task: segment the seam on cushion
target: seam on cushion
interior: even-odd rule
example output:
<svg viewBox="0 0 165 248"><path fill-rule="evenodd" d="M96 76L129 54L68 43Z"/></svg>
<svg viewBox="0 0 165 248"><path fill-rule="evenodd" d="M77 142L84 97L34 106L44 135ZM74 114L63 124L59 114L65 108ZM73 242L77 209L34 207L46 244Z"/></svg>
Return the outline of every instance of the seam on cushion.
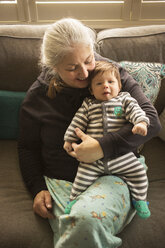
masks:
<svg viewBox="0 0 165 248"><path fill-rule="evenodd" d="M118 39L133 38L142 38L147 37L160 35L164 35L165 34L165 30L164 32L154 33L150 34L146 34L140 35L141 34L137 35L131 35L125 36L121 35L120 37L120 33L117 37L117 35L115 36L109 36L101 38L98 37L97 43L98 42L108 39Z"/></svg>
<svg viewBox="0 0 165 248"><path fill-rule="evenodd" d="M150 185L151 184L157 182L165 182L165 178L158 178L160 179L155 179L149 180Z"/></svg>
<svg viewBox="0 0 165 248"><path fill-rule="evenodd" d="M43 37L42 36L38 37L40 36L36 37L30 36L29 37L21 36L7 35L0 35L0 37L12 38L17 39L38 39L36 40L40 39L40 41ZM43 33L43 35L44 35L44 34Z"/></svg>
<svg viewBox="0 0 165 248"><path fill-rule="evenodd" d="M5 25L0 27L0 37L8 37L26 39L30 38L35 39L42 38L47 28L51 26L49 24L47 25Z"/></svg>

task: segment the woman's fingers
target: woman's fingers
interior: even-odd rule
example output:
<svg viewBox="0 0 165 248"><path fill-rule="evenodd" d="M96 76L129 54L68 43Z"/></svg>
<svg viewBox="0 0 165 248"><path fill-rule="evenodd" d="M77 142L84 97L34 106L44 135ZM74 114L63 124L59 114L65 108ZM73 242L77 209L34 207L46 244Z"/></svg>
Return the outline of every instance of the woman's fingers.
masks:
<svg viewBox="0 0 165 248"><path fill-rule="evenodd" d="M87 138L88 134L87 136L81 129L77 128L75 128L75 132L78 137L83 141Z"/></svg>
<svg viewBox="0 0 165 248"><path fill-rule="evenodd" d="M50 218L50 219L54 218L54 216L51 211L52 209L52 201L49 191L44 190L40 192L39 192L34 199L33 208L34 212L41 216L41 217L46 218Z"/></svg>
<svg viewBox="0 0 165 248"><path fill-rule="evenodd" d="M77 135L82 141L80 144L72 143L72 147L73 149L69 154L73 157L80 161L88 163L96 162L95 161L102 158L103 156L103 152L101 147L98 141L90 136L85 134L85 133L78 128L76 128L75 131Z"/></svg>

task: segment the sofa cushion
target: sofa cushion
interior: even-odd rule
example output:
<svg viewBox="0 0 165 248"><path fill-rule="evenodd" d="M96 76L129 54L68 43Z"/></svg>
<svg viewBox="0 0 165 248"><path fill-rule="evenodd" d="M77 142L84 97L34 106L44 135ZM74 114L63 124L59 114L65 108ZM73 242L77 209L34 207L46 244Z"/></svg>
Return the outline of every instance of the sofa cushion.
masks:
<svg viewBox="0 0 165 248"><path fill-rule="evenodd" d="M0 197L1 201L0 208L1 217L0 224L0 247L3 248L24 248L53 248L53 238L51 229L48 220L42 218L37 215L35 215L32 209L33 202L32 198L25 187L22 178L20 171L17 150L17 142L13 140L14 141L4 140L0 140L0 190Z"/></svg>
<svg viewBox="0 0 165 248"><path fill-rule="evenodd" d="M139 61L152 62L165 63L165 48L164 44L165 36L165 25L152 25L148 26L131 27L125 28L115 28L103 30L98 33L97 38L97 50L102 56L106 57L115 61Z"/></svg>
<svg viewBox="0 0 165 248"><path fill-rule="evenodd" d="M165 246L165 240L164 236L165 232L165 226L164 221L165 217L164 204L164 196L165 180L159 180L161 181L151 182L149 186L148 197L149 205L151 213L151 217L146 220L143 220L136 216L135 217L130 224L126 227L124 231L118 235L123 241L121 248L155 248L164 248Z"/></svg>
<svg viewBox="0 0 165 248"><path fill-rule="evenodd" d="M50 25L0 25L0 85L0 90L19 91L26 91L36 79L39 74L40 70L39 66L38 66L40 58L40 52L41 48L42 38L46 29Z"/></svg>
<svg viewBox="0 0 165 248"><path fill-rule="evenodd" d="M158 96L154 105L157 110L158 114L160 115L165 107L165 78L164 78L161 83L160 90Z"/></svg>
<svg viewBox="0 0 165 248"><path fill-rule="evenodd" d="M162 127L161 131L160 131L158 136L164 141L165 141L165 107L164 109L160 115L161 116L159 116Z"/></svg>
<svg viewBox="0 0 165 248"><path fill-rule="evenodd" d="M140 85L141 86L144 93L150 100L154 105L154 101L155 102L158 95L160 89L161 83L162 78L165 77L165 66L164 64L156 63L135 62L126 61L123 61L119 63L121 64L121 66L125 68L129 73Z"/></svg>
<svg viewBox="0 0 165 248"><path fill-rule="evenodd" d="M4 91L0 91L0 139L16 139L18 135L18 119L20 106L24 98L26 93L24 92L20 92Z"/></svg>
<svg viewBox="0 0 165 248"><path fill-rule="evenodd" d="M148 168L147 175L148 173L149 182L163 180L165 180L165 175L164 156L165 146L165 142L163 141L158 137L155 137L145 143L144 147L141 152L141 154L145 157L145 161Z"/></svg>

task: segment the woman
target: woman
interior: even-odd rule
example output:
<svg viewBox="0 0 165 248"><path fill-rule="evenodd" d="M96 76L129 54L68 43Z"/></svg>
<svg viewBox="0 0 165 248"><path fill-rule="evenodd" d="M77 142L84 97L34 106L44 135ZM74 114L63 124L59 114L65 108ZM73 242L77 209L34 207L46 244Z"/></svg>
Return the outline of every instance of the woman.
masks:
<svg viewBox="0 0 165 248"><path fill-rule="evenodd" d="M118 233L129 223L134 214L131 207L129 191L125 183L119 178L112 176L104 176L100 178L81 195L76 203L73 207L70 215L64 215L64 210L69 199L70 191L77 171L78 161L88 162L93 162L102 158L115 158L131 150L135 152L137 147L155 135L159 130L160 126L155 110L142 92L138 84L127 73L123 68L119 67L123 91L127 91L135 98L150 120L150 125L147 136L143 137L138 135L134 136L131 131L132 127L130 123L117 132L108 134L102 138L95 140L78 129L74 130L82 142L79 144L72 143L73 150L68 154L63 149L63 138L66 130L77 109L81 106L83 99L89 94L87 89L88 83L88 75L95 67L95 60L107 60L94 52L94 44L93 37L88 28L78 21L73 19L68 18L59 21L52 25L46 32L44 36L42 48L42 59L43 69L41 74L29 90L21 108L20 121L20 136L18 148L19 152L20 166L24 180L34 199L33 210L38 214L44 218L48 218L54 233L54 246L57 248L70 248L77 247L82 248L86 245L88 248L119 247L122 240L115 236Z"/></svg>

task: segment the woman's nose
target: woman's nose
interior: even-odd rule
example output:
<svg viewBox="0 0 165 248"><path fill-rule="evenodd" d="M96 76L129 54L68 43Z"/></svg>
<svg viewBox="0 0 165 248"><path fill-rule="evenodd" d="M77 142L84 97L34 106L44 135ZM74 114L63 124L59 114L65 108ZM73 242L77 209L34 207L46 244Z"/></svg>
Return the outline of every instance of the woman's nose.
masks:
<svg viewBox="0 0 165 248"><path fill-rule="evenodd" d="M82 66L79 73L82 78L87 78L88 76L88 70L86 66Z"/></svg>

